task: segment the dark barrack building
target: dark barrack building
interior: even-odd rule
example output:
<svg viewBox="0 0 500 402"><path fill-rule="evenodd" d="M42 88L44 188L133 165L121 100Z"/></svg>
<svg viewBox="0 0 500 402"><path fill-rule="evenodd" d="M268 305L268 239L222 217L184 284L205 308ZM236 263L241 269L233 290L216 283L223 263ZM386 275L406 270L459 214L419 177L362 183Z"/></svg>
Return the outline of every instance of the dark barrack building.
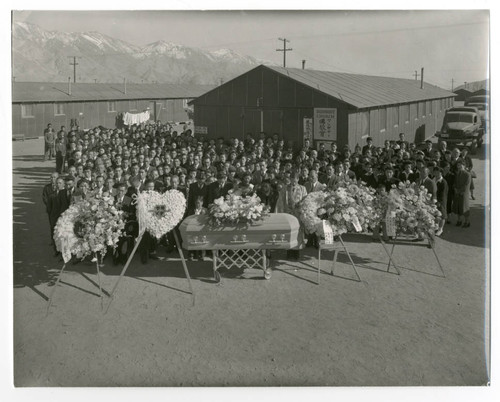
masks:
<svg viewBox="0 0 500 402"><path fill-rule="evenodd" d="M195 129L209 138L222 137L226 138L235 137L242 139L247 134L265 133L270 134L279 133L285 140L294 142L296 148L301 146L307 127L307 121L312 119L314 125L335 123L330 127L318 132L314 127L314 141L335 141L340 145L347 144L351 147L364 144L366 137L372 136L375 145L382 145L385 139L398 139L399 133L405 133L407 141L421 142L435 134L441 127L446 108L453 107L455 93L417 80L279 67L261 65L249 71L193 100ZM326 117L329 113L333 116L329 121Z"/></svg>
<svg viewBox="0 0 500 402"><path fill-rule="evenodd" d="M56 130L63 125L69 128L72 121L77 121L81 129L85 129L101 126L108 128L113 128L120 125L120 115L126 112L139 113L148 110L150 114L150 119L159 120L163 122L178 122L185 121L189 118L191 113L187 102L214 88L214 86L204 85L160 84L143 84L69 83L28 82L12 82L12 114L13 136L34 137L41 136L48 123L51 123Z"/></svg>

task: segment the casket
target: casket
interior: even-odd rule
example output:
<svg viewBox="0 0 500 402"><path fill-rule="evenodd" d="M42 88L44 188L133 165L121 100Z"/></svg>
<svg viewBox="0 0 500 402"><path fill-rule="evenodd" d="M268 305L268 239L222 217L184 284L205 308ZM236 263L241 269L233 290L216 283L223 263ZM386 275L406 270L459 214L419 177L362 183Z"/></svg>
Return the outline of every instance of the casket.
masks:
<svg viewBox="0 0 500 402"><path fill-rule="evenodd" d="M193 215L189 216L183 221L179 227L183 243L182 247L188 250L247 249L285 249L300 248L302 244L302 235L298 219L293 215L282 213L273 213L264 217L263 220L248 225L244 224L228 225L217 227L209 226L207 215Z"/></svg>

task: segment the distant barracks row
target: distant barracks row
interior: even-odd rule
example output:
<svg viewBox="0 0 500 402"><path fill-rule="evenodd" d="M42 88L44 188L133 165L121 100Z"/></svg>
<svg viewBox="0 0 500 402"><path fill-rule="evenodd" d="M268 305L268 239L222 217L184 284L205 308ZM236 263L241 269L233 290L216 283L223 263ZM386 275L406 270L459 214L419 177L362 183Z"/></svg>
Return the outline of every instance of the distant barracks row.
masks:
<svg viewBox="0 0 500 402"><path fill-rule="evenodd" d="M335 108L337 113L336 141L340 146L347 145L352 148L357 144L363 144L368 136L372 137L375 145L380 146L388 139L397 140L399 133L404 133L409 141L419 143L435 134L441 127L446 109L453 106L455 94L427 83L415 80L296 69L261 65L218 87L193 85L155 84L72 84L72 88L63 83L13 83L13 134L23 134L27 137L40 135L49 122L59 125L71 125L71 119L79 119L78 123L82 129L99 126L114 128L120 124L118 117L120 112L140 112L149 107L151 118L162 122L171 121L186 121L191 115L188 106L194 106L194 125L203 128L207 139L222 137L226 139L233 137L244 139L245 134L262 132L279 134L285 141L291 141L299 147L303 144L304 134L304 118L313 118L314 108Z"/></svg>

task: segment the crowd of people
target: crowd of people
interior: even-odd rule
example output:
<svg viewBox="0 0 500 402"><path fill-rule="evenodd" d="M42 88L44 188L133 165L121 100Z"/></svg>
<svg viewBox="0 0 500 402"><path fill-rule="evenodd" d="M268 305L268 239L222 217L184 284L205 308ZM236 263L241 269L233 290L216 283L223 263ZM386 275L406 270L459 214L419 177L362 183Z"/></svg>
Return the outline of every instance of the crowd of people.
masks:
<svg viewBox="0 0 500 402"><path fill-rule="evenodd" d="M55 172L51 176L51 182L44 187L43 196L52 234L58 218L73 202L93 194L113 196L119 209L124 210L129 221L135 221L134 194L149 190L164 192L174 188L183 192L187 200L187 215L204 213L214 200L231 192L242 196L256 194L274 212L285 212L297 215L297 205L308 193L335 186L342 181L362 181L378 191L387 191L401 181L410 181L424 186L436 201L443 217L436 235L442 235L444 225L452 219L457 226L469 228L469 198L473 198L473 164L466 147L449 149L443 140L436 146L428 140L424 149L419 149L416 144L406 141L404 133L399 134L399 140L385 141L383 146L375 146L369 136L363 146L357 145L352 150L346 145L340 147L334 142L327 148L324 143L316 150L307 138L299 148L275 134L269 135L263 132L256 135L247 134L244 139L211 139L197 138L191 130L173 131L172 126L159 122L149 122L120 129L107 129L100 126L85 132L74 126L68 132L63 125L56 133L49 124L45 132L45 158L56 162ZM149 237L140 248L143 262L156 257L157 244ZM122 242L117 254L117 261L123 260L127 243ZM169 252L176 246L174 240L168 236L164 242ZM133 228L128 233L133 237ZM311 239L314 246L317 240Z"/></svg>

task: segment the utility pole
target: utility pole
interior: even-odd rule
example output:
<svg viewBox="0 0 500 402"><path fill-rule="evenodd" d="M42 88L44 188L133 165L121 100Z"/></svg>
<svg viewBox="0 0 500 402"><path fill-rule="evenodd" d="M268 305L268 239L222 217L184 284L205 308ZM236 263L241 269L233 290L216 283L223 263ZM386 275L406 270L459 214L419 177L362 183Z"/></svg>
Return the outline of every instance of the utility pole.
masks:
<svg viewBox="0 0 500 402"><path fill-rule="evenodd" d="M464 89L467 89L467 82L464 82Z"/></svg>
<svg viewBox="0 0 500 402"><path fill-rule="evenodd" d="M454 78L452 78L451 81L451 92L455 91L454 90Z"/></svg>
<svg viewBox="0 0 500 402"><path fill-rule="evenodd" d="M417 70L415 70L414 74L415 80L417 80L419 75L421 74L418 74Z"/></svg>
<svg viewBox="0 0 500 402"><path fill-rule="evenodd" d="M68 63L73 66L74 71L73 78L74 76L74 81L76 84L76 67L79 63L76 62L76 59L82 57L72 56L68 56L68 58L73 58L73 63Z"/></svg>
<svg viewBox="0 0 500 402"><path fill-rule="evenodd" d="M285 38L277 38L281 41L283 41L283 49L276 49L276 51L282 51L283 53L283 67L286 68L286 53L287 51L291 51L294 49L290 48L286 48L286 43L290 41Z"/></svg>
<svg viewBox="0 0 500 402"><path fill-rule="evenodd" d="M222 86L224 82L224 79L222 78L220 78L220 86Z"/></svg>

